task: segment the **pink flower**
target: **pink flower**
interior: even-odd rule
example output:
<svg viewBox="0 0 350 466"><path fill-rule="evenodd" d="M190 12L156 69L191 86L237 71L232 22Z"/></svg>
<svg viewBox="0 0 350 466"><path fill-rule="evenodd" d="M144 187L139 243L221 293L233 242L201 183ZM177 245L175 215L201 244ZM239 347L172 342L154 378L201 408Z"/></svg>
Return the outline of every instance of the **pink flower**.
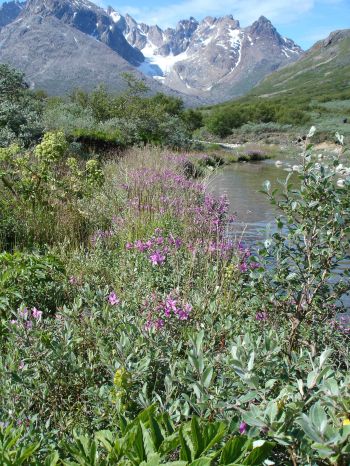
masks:
<svg viewBox="0 0 350 466"><path fill-rule="evenodd" d="M125 246L126 250L131 250L133 248L133 244L129 242L127 242Z"/></svg>
<svg viewBox="0 0 350 466"><path fill-rule="evenodd" d="M245 434L247 430L248 425L243 420L240 424L239 429L240 434Z"/></svg>
<svg viewBox="0 0 350 466"><path fill-rule="evenodd" d="M120 299L119 299L114 291L113 291L109 294L108 299L109 304L114 305L118 305L120 303Z"/></svg>
<svg viewBox="0 0 350 466"><path fill-rule="evenodd" d="M78 279L74 276L71 276L69 279L69 283L72 285L76 285L78 283Z"/></svg>
<svg viewBox="0 0 350 466"><path fill-rule="evenodd" d="M19 316L24 319L26 319L28 316L28 310L25 306L22 310L19 310Z"/></svg>
<svg viewBox="0 0 350 466"><path fill-rule="evenodd" d="M41 320L42 316L42 311L39 310L34 307L33 309L32 307L32 314L33 318L37 320Z"/></svg>
<svg viewBox="0 0 350 466"><path fill-rule="evenodd" d="M260 321L264 321L268 319L268 314L266 312L262 311L261 312L257 312L256 315L256 320Z"/></svg>
<svg viewBox="0 0 350 466"><path fill-rule="evenodd" d="M151 255L149 258L152 264L153 265L158 266L156 265L161 265L165 260L166 259L165 255L161 253L161 252L157 250L157 251L152 254Z"/></svg>
<svg viewBox="0 0 350 466"><path fill-rule="evenodd" d="M20 361L19 366L18 365L19 369L23 370L22 369L26 366L25 365L24 361Z"/></svg>
<svg viewBox="0 0 350 466"><path fill-rule="evenodd" d="M244 262L240 264L239 268L242 273L243 273L247 272L248 268L248 266L246 262Z"/></svg>

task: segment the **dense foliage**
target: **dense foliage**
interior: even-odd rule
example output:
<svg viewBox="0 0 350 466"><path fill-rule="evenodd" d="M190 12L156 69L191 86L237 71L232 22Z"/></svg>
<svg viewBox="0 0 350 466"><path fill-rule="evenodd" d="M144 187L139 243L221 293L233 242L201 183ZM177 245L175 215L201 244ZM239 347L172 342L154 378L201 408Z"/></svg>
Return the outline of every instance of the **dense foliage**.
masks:
<svg viewBox="0 0 350 466"><path fill-rule="evenodd" d="M27 86L24 80L24 75L16 70L11 69L8 65L0 64L0 147L6 147L10 142L18 141L22 144L28 145L34 139L40 136L43 128L41 119L42 107L42 102L27 90Z"/></svg>
<svg viewBox="0 0 350 466"><path fill-rule="evenodd" d="M11 146L2 152L1 166L4 209L1 226L2 247L0 280L1 302L0 417L0 453L3 464L43 464L208 465L213 464L346 465L349 461L350 416L349 393L349 325L337 296L350 288L346 278L334 285L330 279L334 267L348 250L349 200L350 181L340 188L336 184L339 152L327 168L315 162L307 140L298 188L287 179L281 199L265 185L266 194L281 207L281 217L277 219L277 231L258 253L226 236L232 223L225 198L216 199L205 191L205 179L193 179L188 167L207 156L176 154L153 148L133 149L123 159L100 164L95 160L84 162L74 155L62 132L50 132L31 150ZM15 229L10 236L8 225L24 224L28 236Z"/></svg>
<svg viewBox="0 0 350 466"><path fill-rule="evenodd" d="M278 123L283 125L287 124L302 125L310 120L310 116L299 106L292 106L290 102L289 104L269 100L263 101L243 103L232 103L212 109L206 120L206 126L210 132L218 136L223 137L228 136L235 129L240 128L247 123Z"/></svg>
<svg viewBox="0 0 350 466"><path fill-rule="evenodd" d="M262 191L280 211L272 237L253 250L230 233L235 218L230 217L227 198L216 198L207 191L207 175L222 161L219 155L175 152L168 148L186 147L192 131L202 124L200 112L184 109L180 100L160 95L149 97L143 86L128 76L129 90L121 96L110 96L102 87L89 94L78 90L67 99L47 99L26 89L22 76L5 66L0 69L0 106L13 101L25 120L1 142L0 163L0 463L8 465L149 465L171 464L175 466L246 465L348 465L350 460L349 318L342 298L350 289L349 273L334 273L344 257L349 254L350 179L338 181L346 154L343 137L337 134L338 148L325 159L316 159L310 143L315 128L307 135L300 165L275 192L267 181ZM230 125L243 124L246 110L250 121L261 121L264 126L282 110L268 104L260 104L228 114ZM242 160L260 160L265 154L253 148L236 156ZM34 130L27 113L33 104L40 125Z"/></svg>

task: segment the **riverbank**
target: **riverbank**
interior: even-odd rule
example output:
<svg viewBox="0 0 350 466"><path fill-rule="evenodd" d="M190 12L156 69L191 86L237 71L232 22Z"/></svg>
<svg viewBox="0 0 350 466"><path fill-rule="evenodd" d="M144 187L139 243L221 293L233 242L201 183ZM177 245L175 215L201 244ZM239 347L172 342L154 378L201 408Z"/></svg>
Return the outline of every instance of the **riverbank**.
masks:
<svg viewBox="0 0 350 466"><path fill-rule="evenodd" d="M35 154L50 156L50 175L37 187L35 201L16 185L16 195L2 187L7 209L2 209L1 237L4 253L0 255L1 316L0 403L0 438L15 439L4 451L9 460L25 448L32 464L79 462L83 464L136 464L212 465L215 456L225 465L236 463L262 465L267 458L271 464L314 463L324 457L324 448L314 449L313 442L320 426L300 423L305 417L311 424L313 410L320 410L332 430L332 439L326 438L328 451L347 462L347 449L349 415L343 405L349 390L346 372L348 357L347 333L331 319L332 308L313 307L312 325L308 319L301 325L298 345L290 348L290 314L294 313L300 283L288 279L288 301L274 292L262 257L256 257L242 239L230 240L226 233L236 220L230 216L228 198L208 193L209 179L191 171L194 158L200 165L208 154L179 154L155 148L130 149L122 159L84 168L75 164L65 149L63 135L50 134L46 141L55 142L48 153L36 148ZM62 159L69 163L73 171L62 171ZM264 164L243 163L231 167L259 166ZM328 394L327 386L337 387L337 393Z"/></svg>

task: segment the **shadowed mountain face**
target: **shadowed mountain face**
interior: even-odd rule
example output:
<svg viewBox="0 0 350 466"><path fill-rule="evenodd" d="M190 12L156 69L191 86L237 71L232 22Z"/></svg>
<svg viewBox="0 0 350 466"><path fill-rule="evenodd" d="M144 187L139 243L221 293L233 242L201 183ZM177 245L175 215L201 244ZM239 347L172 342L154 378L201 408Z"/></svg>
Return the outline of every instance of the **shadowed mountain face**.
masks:
<svg viewBox="0 0 350 466"><path fill-rule="evenodd" d="M105 10L86 0L29 0L25 3L11 2L2 5L0 9L0 61L8 63L24 71L34 87L41 87L51 93L60 94L75 87L90 89L103 81L110 90L120 90L124 85L119 73L132 71L145 80L152 90L173 91L178 95L191 97L191 102L219 102L245 93L269 73L299 58L303 54L302 50L289 39L282 38L269 21L264 16L247 28L241 28L239 22L231 16L216 18L208 17L199 22L192 18L180 21L176 27L163 30L159 27L138 23L129 15L122 16L110 7Z"/></svg>

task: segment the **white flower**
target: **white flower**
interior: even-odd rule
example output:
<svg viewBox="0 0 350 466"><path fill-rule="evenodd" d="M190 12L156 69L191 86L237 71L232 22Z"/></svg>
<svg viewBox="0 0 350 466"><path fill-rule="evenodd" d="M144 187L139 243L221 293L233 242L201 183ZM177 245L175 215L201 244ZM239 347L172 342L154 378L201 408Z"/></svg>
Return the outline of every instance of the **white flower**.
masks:
<svg viewBox="0 0 350 466"><path fill-rule="evenodd" d="M313 125L310 129L308 134L307 137L310 138L314 135L316 131L316 127L314 126Z"/></svg>
<svg viewBox="0 0 350 466"><path fill-rule="evenodd" d="M336 132L335 136L341 145L345 144L344 143L344 136L339 134L339 132Z"/></svg>

